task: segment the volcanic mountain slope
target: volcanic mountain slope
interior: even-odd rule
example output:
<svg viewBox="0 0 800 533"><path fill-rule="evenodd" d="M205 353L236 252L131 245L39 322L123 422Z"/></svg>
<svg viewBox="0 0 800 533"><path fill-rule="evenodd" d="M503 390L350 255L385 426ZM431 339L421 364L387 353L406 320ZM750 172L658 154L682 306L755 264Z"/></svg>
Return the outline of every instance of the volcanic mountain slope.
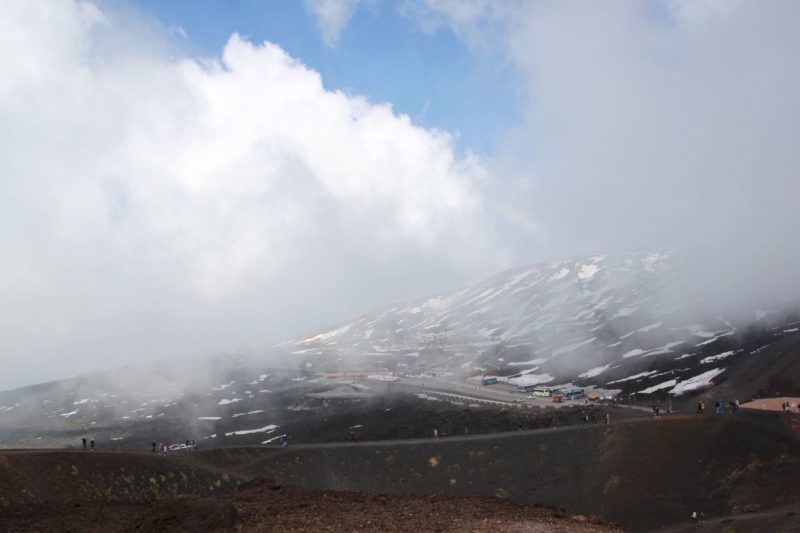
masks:
<svg viewBox="0 0 800 533"><path fill-rule="evenodd" d="M326 373L344 371L418 373L435 370L459 373L462 379L492 373L513 383L572 383L615 390L638 398L688 400L697 396L744 400L763 393L800 394L800 322L777 312L760 311L745 325L718 317L689 321L691 302L684 301L685 293L670 291L676 277L668 251L621 255L594 255L511 270L468 290L389 309L301 341L287 343L262 356L241 355L130 366L0 393L0 446L74 446L82 436L95 436L106 444L129 449L146 449L152 440L192 438L212 446L267 442L289 430L288 423L330 415L324 408L336 394L349 406L380 393L386 386L369 379L362 383L343 384L324 379ZM348 428L333 428L341 434Z"/></svg>
<svg viewBox="0 0 800 533"><path fill-rule="evenodd" d="M774 341L776 337L798 331L785 311L754 309L744 321L707 313L681 285L672 252L667 249L626 254L589 254L572 259L515 268L472 287L453 293L393 307L299 341L282 345L296 356L319 365L334 364L415 372L436 368L467 373L498 374L518 384L552 384L568 382L609 387L625 391L670 392L675 396L710 385L713 379L725 371L727 364ZM649 377L662 380L635 389L627 382Z"/></svg>

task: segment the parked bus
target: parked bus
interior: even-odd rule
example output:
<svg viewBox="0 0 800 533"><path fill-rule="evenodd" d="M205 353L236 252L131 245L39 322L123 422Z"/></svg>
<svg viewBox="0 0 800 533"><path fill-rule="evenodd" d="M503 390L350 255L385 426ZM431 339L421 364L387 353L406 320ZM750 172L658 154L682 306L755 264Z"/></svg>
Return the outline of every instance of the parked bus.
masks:
<svg viewBox="0 0 800 533"><path fill-rule="evenodd" d="M483 385L492 385L497 384L497 378L495 377L484 377L482 381Z"/></svg>
<svg viewBox="0 0 800 533"><path fill-rule="evenodd" d="M533 389L532 394L533 397L549 397L551 394L550 388L538 386Z"/></svg>
<svg viewBox="0 0 800 533"><path fill-rule="evenodd" d="M568 387L566 388L562 388L559 392L565 399L569 400L573 400L581 398L585 396L584 390L580 388L574 387Z"/></svg>

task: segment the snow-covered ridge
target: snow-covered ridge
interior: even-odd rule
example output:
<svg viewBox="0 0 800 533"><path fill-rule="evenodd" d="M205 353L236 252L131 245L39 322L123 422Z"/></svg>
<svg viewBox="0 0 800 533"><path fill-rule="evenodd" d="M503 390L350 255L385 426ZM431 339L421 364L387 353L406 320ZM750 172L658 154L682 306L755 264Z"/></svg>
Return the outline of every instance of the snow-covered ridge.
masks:
<svg viewBox="0 0 800 533"><path fill-rule="evenodd" d="M673 253L669 250L651 250L632 253L588 254L571 259L535 264L508 270L474 286L458 291L394 306L287 345L301 358L333 356L342 361L365 356L393 371L441 366L461 372L478 369L529 384L548 375L552 380L577 381L600 386L610 383L623 383L667 360L682 358L686 362L672 388L701 373L699 366L738 356L727 343L737 335L737 327L722 316L702 317L693 312L691 294L673 290L670 284L674 274ZM753 311L754 320L766 320L775 313L762 309ZM666 391L667 386L649 382L642 388Z"/></svg>

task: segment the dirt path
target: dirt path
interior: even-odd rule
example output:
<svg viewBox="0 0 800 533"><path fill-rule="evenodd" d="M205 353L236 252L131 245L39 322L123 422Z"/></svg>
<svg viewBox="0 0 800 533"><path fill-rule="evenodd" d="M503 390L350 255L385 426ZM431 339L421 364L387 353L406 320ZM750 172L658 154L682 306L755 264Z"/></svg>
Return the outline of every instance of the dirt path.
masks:
<svg viewBox="0 0 800 533"><path fill-rule="evenodd" d="M411 446L420 444L462 442L471 442L489 440L497 440L528 435L537 435L557 432L562 433L588 430L607 426L601 423L565 426L556 428L546 428L482 434L458 435L440 435L438 439L433 437L406 439L398 439L367 441L321 443L305 444L292 444L284 448L274 447L268 447L275 449L276 455L282 453L289 453L293 450L321 450L354 447L378 447ZM667 415L658 420L647 418L632 418L611 422L608 426L614 426L636 424L646 425L651 424L663 424L693 418L698 415Z"/></svg>
<svg viewBox="0 0 800 533"><path fill-rule="evenodd" d="M686 523L658 529L659 533L671 533L701 531L718 531L723 530L730 533L740 532L781 531L800 531L800 504L761 512L746 512L707 519L700 523L691 523L688 519Z"/></svg>

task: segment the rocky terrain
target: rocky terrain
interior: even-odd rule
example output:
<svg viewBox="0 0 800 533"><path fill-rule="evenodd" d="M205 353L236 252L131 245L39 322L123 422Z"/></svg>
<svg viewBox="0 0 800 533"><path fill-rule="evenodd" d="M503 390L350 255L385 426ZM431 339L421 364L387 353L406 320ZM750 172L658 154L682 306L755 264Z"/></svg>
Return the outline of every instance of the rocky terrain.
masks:
<svg viewBox="0 0 800 533"><path fill-rule="evenodd" d="M258 478L241 485L236 491L216 497L197 497L189 493L172 498L154 499L142 503L127 501L102 500L68 504L52 502L5 507L0 515L0 529L11 531L31 530L42 531L63 531L65 526L69 529L87 531L276 531L285 532L349 531L402 532L415 530L428 531L469 531L595 533L622 531L594 517L571 516L557 509L522 505L490 498L464 498L448 496L390 496L361 493L320 491L290 486L280 486L269 480ZM119 464L124 464L127 458L117 457Z"/></svg>
<svg viewBox="0 0 800 533"><path fill-rule="evenodd" d="M791 414L741 409L738 413L670 416L661 419L635 418L615 422L468 436L290 445L286 448L236 447L161 456L150 453L71 451L8 451L0 453L0 530L184 530L191 528L207 530L358 531L612 531L616 526L633 531L689 529L691 511L703 511L708 523L691 529L742 531L792 531L800 527L797 510L800 495L796 480L800 472L800 439Z"/></svg>

